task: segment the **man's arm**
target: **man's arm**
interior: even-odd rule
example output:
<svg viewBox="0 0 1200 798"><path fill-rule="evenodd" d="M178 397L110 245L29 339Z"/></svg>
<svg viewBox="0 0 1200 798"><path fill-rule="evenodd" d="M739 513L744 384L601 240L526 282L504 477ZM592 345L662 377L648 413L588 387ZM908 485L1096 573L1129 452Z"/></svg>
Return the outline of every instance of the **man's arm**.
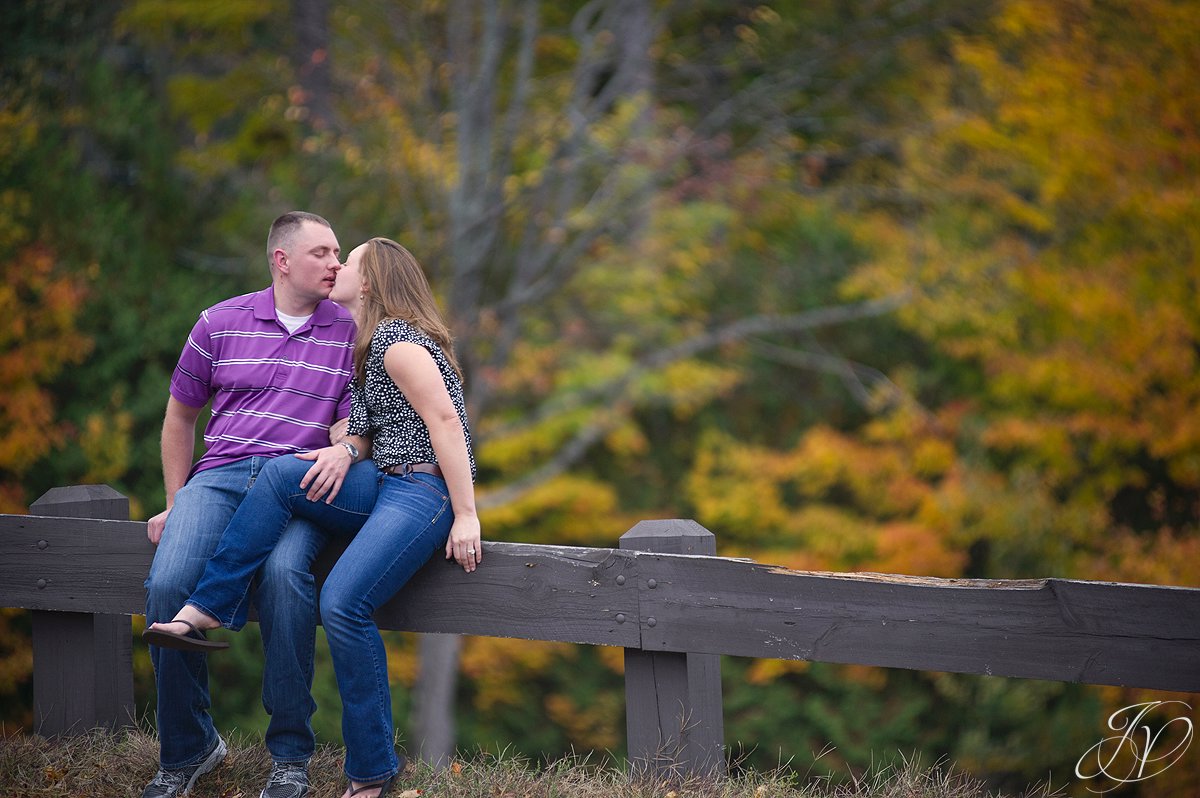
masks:
<svg viewBox="0 0 1200 798"><path fill-rule="evenodd" d="M147 534L150 541L157 545L161 538L167 517L174 503L175 494L185 483L192 464L195 446L195 426L202 408L194 408L177 400L172 396L168 401L161 437L161 451L166 499L166 509L148 520Z"/></svg>

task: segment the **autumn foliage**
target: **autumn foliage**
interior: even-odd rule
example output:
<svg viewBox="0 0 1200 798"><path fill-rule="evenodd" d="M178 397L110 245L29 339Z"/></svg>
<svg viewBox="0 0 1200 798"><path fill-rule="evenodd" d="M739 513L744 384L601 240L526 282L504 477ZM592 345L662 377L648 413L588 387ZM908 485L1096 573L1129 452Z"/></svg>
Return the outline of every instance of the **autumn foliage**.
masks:
<svg viewBox="0 0 1200 798"><path fill-rule="evenodd" d="M53 251L41 244L23 246L6 263L6 278L0 288L0 381L5 386L0 398L0 509L5 512L22 512L27 507L19 478L40 458L65 441L67 432L58 418L51 382L62 369L85 358L91 343L77 331L77 314L84 295L80 279L57 270Z"/></svg>
<svg viewBox="0 0 1200 798"><path fill-rule="evenodd" d="M716 533L719 553L804 569L991 578L1059 577L1200 586L1200 15L1194 2L1056 0L721 3L533 3L483 12L472 4L291 3L293 9L325 8L320 30L277 24L281 4L133 1L67 14L52 4L18 3L4 86L0 241L11 254L0 294L0 502L13 511L50 485L95 479L121 485L146 516L163 502L155 446L169 372L190 322L207 303L263 284L260 233L278 211L307 207L332 219L345 249L370 235L396 236L419 255L455 324L478 446L485 538L607 546L642 518L692 517ZM838 777L904 750L942 756L1015 790L1050 774L1061 785L1112 709L1141 695L1072 685L774 661L725 663L727 740L747 743L752 765L800 756L799 770ZM464 641L456 718L460 746L510 744L537 755L622 746L621 652L477 638ZM249 729L260 723L253 643L226 663L216 713ZM388 637L400 728L421 668L411 637ZM336 707L336 692L318 664L319 703ZM337 713L317 714L319 733L337 739ZM1170 778L1200 783L1200 773L1181 764ZM140 695L148 695L147 663L139 658Z"/></svg>

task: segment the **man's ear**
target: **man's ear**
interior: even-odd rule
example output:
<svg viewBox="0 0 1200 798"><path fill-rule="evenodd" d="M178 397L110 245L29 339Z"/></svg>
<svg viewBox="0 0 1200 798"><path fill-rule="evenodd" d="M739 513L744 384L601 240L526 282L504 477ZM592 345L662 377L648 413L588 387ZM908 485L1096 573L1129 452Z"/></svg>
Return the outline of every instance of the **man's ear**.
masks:
<svg viewBox="0 0 1200 798"><path fill-rule="evenodd" d="M280 273L287 274L290 270L287 253L281 248L276 248L272 254L272 261L275 267Z"/></svg>

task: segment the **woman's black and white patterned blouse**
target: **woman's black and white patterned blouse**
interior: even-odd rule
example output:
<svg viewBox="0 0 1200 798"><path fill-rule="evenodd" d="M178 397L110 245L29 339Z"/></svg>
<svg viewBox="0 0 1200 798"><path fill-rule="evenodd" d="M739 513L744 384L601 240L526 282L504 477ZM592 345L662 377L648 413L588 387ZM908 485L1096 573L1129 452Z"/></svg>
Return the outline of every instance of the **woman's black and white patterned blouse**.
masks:
<svg viewBox="0 0 1200 798"><path fill-rule="evenodd" d="M477 473L466 412L461 381L438 344L414 325L399 319L386 319L379 324L373 334L365 369L365 385L354 383L352 390L353 400L348 433L372 438L372 457L379 468L408 463L437 462L427 426L384 368L384 354L391 345L402 342L417 344L428 350L437 365L464 430L472 477Z"/></svg>

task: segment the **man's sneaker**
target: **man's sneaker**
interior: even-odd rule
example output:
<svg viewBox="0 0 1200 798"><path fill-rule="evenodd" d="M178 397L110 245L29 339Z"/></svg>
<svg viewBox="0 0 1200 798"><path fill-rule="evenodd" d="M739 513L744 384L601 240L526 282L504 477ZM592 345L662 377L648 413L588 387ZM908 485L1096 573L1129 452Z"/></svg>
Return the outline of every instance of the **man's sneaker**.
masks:
<svg viewBox="0 0 1200 798"><path fill-rule="evenodd" d="M224 758L227 752L226 742L218 736L218 740L211 751L201 762L184 768L173 770L159 770L154 778L143 791L142 798L174 798L187 795L198 778L216 768Z"/></svg>
<svg viewBox="0 0 1200 798"><path fill-rule="evenodd" d="M308 794L310 787L306 762L296 763L283 763L275 762L266 786L260 794L260 798L302 798Z"/></svg>

